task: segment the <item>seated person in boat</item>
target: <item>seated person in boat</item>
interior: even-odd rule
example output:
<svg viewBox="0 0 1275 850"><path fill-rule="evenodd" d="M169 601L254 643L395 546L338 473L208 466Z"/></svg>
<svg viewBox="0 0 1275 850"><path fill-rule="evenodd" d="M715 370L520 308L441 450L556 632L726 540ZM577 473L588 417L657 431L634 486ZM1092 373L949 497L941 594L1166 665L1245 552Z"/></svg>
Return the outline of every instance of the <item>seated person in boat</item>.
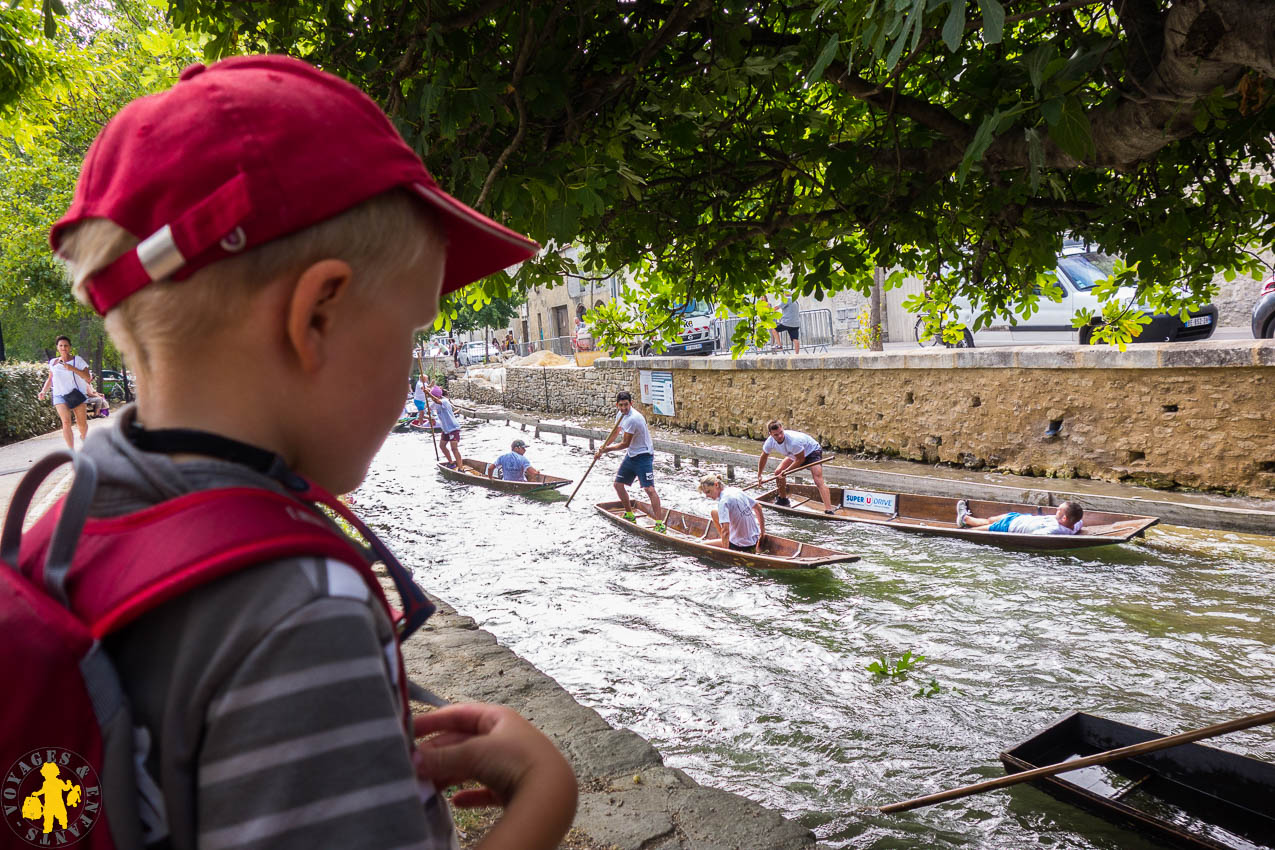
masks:
<svg viewBox="0 0 1275 850"><path fill-rule="evenodd" d="M526 443L520 439L515 439L511 445L511 451L502 455L487 467L487 477L492 478L495 472L500 472L500 479L507 481L528 481L527 474L538 476L538 472L525 457L526 451Z"/></svg>
<svg viewBox="0 0 1275 850"><path fill-rule="evenodd" d="M701 479L699 489L703 494L717 502L717 507L711 512L712 519L720 535L720 541L704 540L708 545L748 552L759 552L764 536L765 519L761 507L753 497L736 487L726 487L718 474L708 474Z"/></svg>
<svg viewBox="0 0 1275 850"><path fill-rule="evenodd" d="M1065 501L1059 505L1054 515L1031 515L1012 512L989 518L981 518L970 515L967 500L959 500L956 507L958 528L985 529L989 531L1041 535L1056 534L1071 535L1079 533L1082 526L1083 508L1075 502Z"/></svg>
<svg viewBox="0 0 1275 850"><path fill-rule="evenodd" d="M462 458L459 450L460 426L456 419L453 407L449 399L445 398L441 387L436 385L429 390L430 399L429 408L433 417L437 420L441 434L440 442L442 450L449 462L453 462L458 470L462 467Z"/></svg>
<svg viewBox="0 0 1275 850"><path fill-rule="evenodd" d="M777 469L778 495L774 503L786 507L792 505L787 496L787 484L786 471L822 461L822 448L813 437L795 430L785 430L781 422L773 419L767 426L769 434L763 445L758 467L758 485L762 481L767 461L771 453L783 454L784 458ZM825 482L821 465L815 465L808 468L822 500L824 513L830 515L836 513L831 503L829 490Z"/></svg>

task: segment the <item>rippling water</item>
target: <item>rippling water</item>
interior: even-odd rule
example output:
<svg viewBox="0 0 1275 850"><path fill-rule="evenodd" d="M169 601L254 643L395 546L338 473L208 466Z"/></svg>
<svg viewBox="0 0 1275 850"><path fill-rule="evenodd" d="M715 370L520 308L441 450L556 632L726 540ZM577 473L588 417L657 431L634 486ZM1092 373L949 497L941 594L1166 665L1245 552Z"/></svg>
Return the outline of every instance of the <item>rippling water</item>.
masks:
<svg viewBox="0 0 1275 850"><path fill-rule="evenodd" d="M634 729L700 782L743 794L800 821L833 846L972 848L1145 848L1151 844L1024 786L898 815L869 813L871 807L1002 774L997 754L1075 708L1169 734L1270 708L1275 702L1275 623L1270 614L1275 542L1268 538L1176 528L1152 529L1145 543L1062 554L1024 554L953 540L767 514L767 530L859 553L862 561L813 571L761 572L718 566L653 546L596 515L592 503L613 498L614 454L601 460L568 510L563 496L517 497L448 482L437 474L427 434L391 435L355 498L360 512L381 531L422 582L616 725ZM527 438L534 467L578 480L591 459L583 441L533 440L518 428L490 423L463 432L465 456L492 459L515 437ZM671 457L657 455L657 485L665 505L706 515L712 505L694 491L699 469L674 470ZM1269 726L1213 740L1212 745L1275 761L1275 735ZM882 653L895 658L908 649L927 658L905 681L881 680L864 668ZM940 691L928 699L916 693L933 679Z"/></svg>

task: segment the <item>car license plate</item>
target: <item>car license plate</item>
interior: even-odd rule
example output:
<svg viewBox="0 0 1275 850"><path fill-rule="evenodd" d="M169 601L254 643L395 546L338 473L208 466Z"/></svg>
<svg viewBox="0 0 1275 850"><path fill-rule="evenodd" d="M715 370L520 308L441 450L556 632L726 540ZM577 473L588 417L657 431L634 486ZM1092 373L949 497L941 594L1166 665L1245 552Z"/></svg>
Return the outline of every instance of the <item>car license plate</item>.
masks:
<svg viewBox="0 0 1275 850"><path fill-rule="evenodd" d="M1211 316L1206 315L1192 318L1185 323L1186 328L1209 325L1211 322Z"/></svg>
<svg viewBox="0 0 1275 850"><path fill-rule="evenodd" d="M701 343L696 343L694 344L690 344L685 346L687 351L700 349L704 345Z"/></svg>

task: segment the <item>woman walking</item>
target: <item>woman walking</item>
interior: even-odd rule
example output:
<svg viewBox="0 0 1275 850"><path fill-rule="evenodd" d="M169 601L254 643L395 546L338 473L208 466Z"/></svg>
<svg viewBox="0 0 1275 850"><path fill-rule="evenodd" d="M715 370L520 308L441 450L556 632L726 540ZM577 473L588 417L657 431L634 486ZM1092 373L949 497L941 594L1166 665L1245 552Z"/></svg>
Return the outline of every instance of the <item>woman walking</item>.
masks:
<svg viewBox="0 0 1275 850"><path fill-rule="evenodd" d="M75 449L71 423L73 410L81 441L85 440L87 429L87 409L85 403L90 390L91 375L87 362L77 355L73 355L71 341L68 336L58 336L56 344L59 355L49 361L50 374L38 396L42 401L52 386L53 403L60 419L64 438L69 449Z"/></svg>

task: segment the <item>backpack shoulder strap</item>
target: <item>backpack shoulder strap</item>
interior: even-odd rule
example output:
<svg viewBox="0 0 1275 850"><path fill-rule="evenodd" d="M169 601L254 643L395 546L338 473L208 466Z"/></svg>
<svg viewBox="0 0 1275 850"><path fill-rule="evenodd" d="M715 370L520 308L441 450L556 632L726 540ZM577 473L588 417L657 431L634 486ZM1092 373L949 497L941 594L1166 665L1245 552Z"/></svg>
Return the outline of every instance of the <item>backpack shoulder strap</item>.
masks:
<svg viewBox="0 0 1275 850"><path fill-rule="evenodd" d="M394 616L364 552L306 505L288 496L260 488L242 487L198 491L128 515L86 521L65 583L72 610L88 625L95 638L103 637L163 603L215 579L256 564L296 556L332 557L356 567L392 621ZM23 535L22 559L24 571L38 579L60 504Z"/></svg>

